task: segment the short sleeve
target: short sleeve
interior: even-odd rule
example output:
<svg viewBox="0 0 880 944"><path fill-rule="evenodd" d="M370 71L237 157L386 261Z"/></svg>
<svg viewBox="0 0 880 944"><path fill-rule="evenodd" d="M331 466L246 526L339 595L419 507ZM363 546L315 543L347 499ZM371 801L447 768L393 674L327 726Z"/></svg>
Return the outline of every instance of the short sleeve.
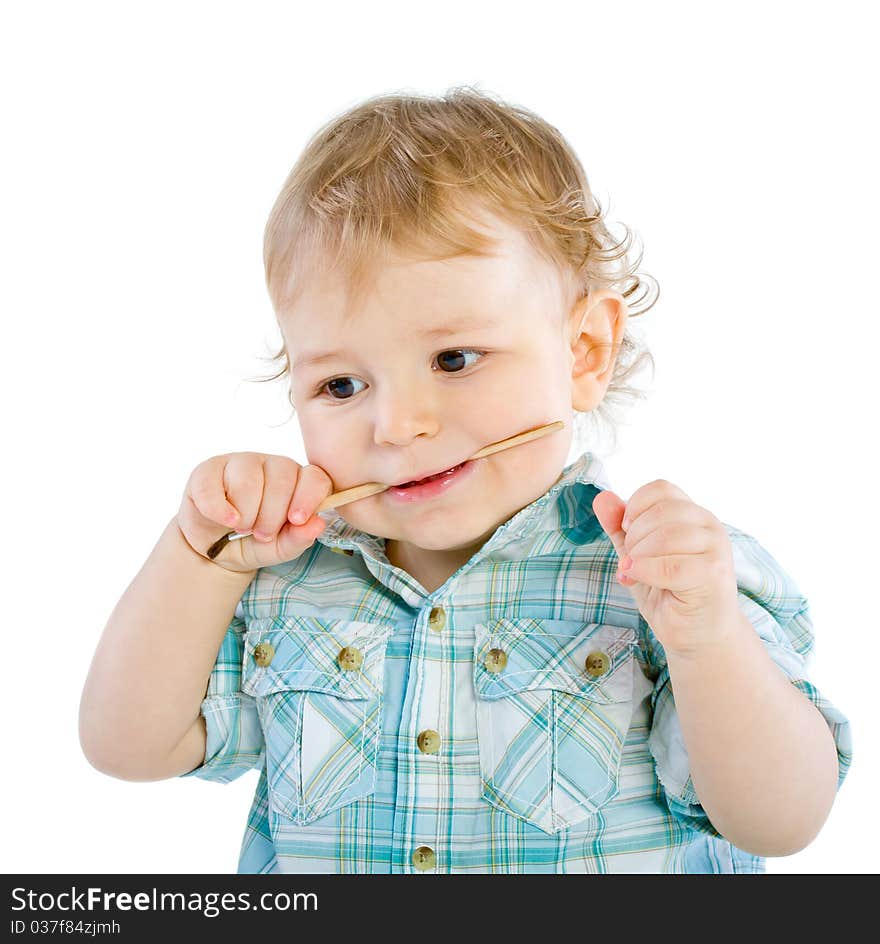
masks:
<svg viewBox="0 0 880 944"><path fill-rule="evenodd" d="M797 688L815 705L826 721L836 743L838 762L838 791L852 762L851 726L843 713L821 694L809 678L809 662L815 639L808 603L793 580L754 537L725 524L732 542L739 605L760 637L773 661ZM657 675L651 699L653 718L648 744L667 805L672 815L682 824L717 837L721 836L708 818L694 790L687 754L662 645L657 642L651 649ZM644 620L643 629L656 641Z"/></svg>
<svg viewBox="0 0 880 944"><path fill-rule="evenodd" d="M242 606L240 602L222 640L200 709L206 724L206 753L204 763L179 777L196 777L227 784L249 770L261 766L265 752L265 744L254 698L241 691L241 682L244 647L243 639L246 628Z"/></svg>

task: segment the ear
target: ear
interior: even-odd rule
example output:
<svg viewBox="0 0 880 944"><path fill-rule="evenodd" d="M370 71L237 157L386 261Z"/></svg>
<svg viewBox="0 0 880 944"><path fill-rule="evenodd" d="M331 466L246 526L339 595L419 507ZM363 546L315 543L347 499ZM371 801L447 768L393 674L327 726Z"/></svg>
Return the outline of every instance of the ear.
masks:
<svg viewBox="0 0 880 944"><path fill-rule="evenodd" d="M602 401L613 373L613 369L624 333L629 310L622 295L611 290L603 289L595 292L591 292L574 306L568 320L568 325L572 374L572 405L575 410L586 412L592 410Z"/></svg>

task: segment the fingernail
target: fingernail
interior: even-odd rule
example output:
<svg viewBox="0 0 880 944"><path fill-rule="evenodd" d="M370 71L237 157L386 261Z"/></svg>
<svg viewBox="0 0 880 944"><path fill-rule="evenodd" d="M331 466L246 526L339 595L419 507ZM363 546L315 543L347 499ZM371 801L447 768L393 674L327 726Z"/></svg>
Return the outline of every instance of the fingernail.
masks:
<svg viewBox="0 0 880 944"><path fill-rule="evenodd" d="M630 522L629 520L625 515L622 522L622 528L625 532L629 530Z"/></svg>
<svg viewBox="0 0 880 944"><path fill-rule="evenodd" d="M633 564L633 559L629 556L625 556L620 562L620 570L625 571L629 570Z"/></svg>
<svg viewBox="0 0 880 944"><path fill-rule="evenodd" d="M307 520L308 516L304 511L298 509L293 512L291 519L292 523L297 524L297 525L302 524Z"/></svg>

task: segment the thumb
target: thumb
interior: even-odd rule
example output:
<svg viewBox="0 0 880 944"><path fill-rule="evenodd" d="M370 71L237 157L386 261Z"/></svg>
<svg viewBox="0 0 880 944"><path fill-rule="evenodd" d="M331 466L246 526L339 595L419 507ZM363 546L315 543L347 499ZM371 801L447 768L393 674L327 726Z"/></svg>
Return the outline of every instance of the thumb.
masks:
<svg viewBox="0 0 880 944"><path fill-rule="evenodd" d="M236 544L244 545L239 552L246 566L253 569L276 566L296 559L312 546L317 538L326 527L326 522L314 513L303 525L295 525L289 522L284 524L272 542L260 543L251 538L245 538Z"/></svg>
<svg viewBox="0 0 880 944"><path fill-rule="evenodd" d="M294 525L289 522L285 523L278 535L275 549L281 563L296 559L313 545L318 536L326 529L326 521L314 513L308 520L301 525Z"/></svg>
<svg viewBox="0 0 880 944"><path fill-rule="evenodd" d="M627 504L611 490L603 490L596 495L592 504L592 508L599 522L611 540L619 557L625 556L624 542L625 534L622 528L622 520Z"/></svg>

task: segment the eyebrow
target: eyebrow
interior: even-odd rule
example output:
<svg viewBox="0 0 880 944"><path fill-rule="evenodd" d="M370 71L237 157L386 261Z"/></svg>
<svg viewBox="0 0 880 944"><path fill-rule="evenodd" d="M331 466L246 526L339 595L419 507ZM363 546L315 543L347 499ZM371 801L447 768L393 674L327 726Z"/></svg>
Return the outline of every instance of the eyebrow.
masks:
<svg viewBox="0 0 880 944"><path fill-rule="evenodd" d="M463 319L447 325L418 332L421 337L428 338L436 338L449 336L477 328L492 328L500 326L501 322L497 320ZM291 364L292 368L326 361L345 353L341 351L325 351L323 352L308 353L305 357L298 358Z"/></svg>

